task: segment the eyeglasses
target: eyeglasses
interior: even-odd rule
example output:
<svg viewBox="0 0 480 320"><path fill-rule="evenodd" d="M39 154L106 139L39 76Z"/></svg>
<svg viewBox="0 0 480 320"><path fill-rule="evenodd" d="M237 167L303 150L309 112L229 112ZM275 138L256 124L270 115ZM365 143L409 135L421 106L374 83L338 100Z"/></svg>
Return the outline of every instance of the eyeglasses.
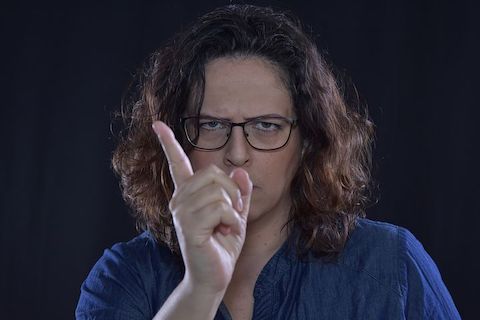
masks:
<svg viewBox="0 0 480 320"><path fill-rule="evenodd" d="M257 117L245 122L235 123L227 120L203 116L194 116L190 117L185 117L180 120L187 138L191 145L198 149L207 150L218 150L224 147L227 143L231 135L232 128L236 126L242 127L245 138L251 147L255 149L269 151L279 149L286 145L291 135L292 128L296 126L298 120L276 116L267 116Z"/></svg>

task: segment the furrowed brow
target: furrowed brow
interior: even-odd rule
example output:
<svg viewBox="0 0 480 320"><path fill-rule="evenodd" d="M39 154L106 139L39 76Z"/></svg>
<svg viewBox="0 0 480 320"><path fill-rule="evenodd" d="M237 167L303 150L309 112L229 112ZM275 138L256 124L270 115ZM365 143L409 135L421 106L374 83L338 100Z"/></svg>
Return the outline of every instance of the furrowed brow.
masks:
<svg viewBox="0 0 480 320"><path fill-rule="evenodd" d="M248 121L261 118L283 118L287 119L288 118L284 116L279 114L263 114L265 115L260 115L258 116L245 118L246 121Z"/></svg>
<svg viewBox="0 0 480 320"><path fill-rule="evenodd" d="M219 120L226 121L232 121L229 118L219 117L208 114L202 113L201 114L200 112L199 117L204 118Z"/></svg>

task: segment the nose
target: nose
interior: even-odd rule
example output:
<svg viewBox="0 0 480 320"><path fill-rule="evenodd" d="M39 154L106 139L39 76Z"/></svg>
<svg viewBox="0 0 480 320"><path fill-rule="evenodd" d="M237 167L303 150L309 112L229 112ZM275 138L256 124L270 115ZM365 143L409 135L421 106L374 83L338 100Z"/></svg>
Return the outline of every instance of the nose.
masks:
<svg viewBox="0 0 480 320"><path fill-rule="evenodd" d="M247 165L250 159L250 146L244 135L243 128L239 126L240 127L233 127L231 131L231 135L225 147L224 163L229 166L241 167Z"/></svg>

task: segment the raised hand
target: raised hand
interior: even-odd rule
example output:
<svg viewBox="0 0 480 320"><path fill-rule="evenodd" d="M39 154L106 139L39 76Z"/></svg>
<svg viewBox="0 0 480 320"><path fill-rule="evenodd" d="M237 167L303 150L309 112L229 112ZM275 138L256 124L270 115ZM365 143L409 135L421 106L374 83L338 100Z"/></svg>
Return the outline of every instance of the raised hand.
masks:
<svg viewBox="0 0 480 320"><path fill-rule="evenodd" d="M252 188L252 183L246 171L239 168L235 169L228 175L220 169L214 165L194 173L190 161L169 127L161 121L155 121L153 128L159 139L168 161L171 175L176 189L169 204L185 267L185 280L193 287L196 292L203 292L207 294L217 294L225 291L231 279L238 258L244 243Z"/></svg>

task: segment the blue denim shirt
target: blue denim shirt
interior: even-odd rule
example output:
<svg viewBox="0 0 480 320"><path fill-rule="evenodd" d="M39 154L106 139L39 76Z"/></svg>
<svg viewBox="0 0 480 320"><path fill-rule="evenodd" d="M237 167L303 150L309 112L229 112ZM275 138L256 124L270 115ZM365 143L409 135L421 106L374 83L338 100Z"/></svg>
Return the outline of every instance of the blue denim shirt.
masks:
<svg viewBox="0 0 480 320"><path fill-rule="evenodd" d="M287 242L279 249L262 270L255 285L253 319L461 319L458 312L436 266L422 246L408 230L389 224L360 218L355 229L338 259L333 261L311 258L302 261L297 259ZM120 243L107 250L95 265L82 286L76 313L77 319L152 319L161 306L182 279L184 270L180 259L172 254L168 248L158 244L147 231L127 243ZM226 306L222 302L214 319L231 319Z"/></svg>

